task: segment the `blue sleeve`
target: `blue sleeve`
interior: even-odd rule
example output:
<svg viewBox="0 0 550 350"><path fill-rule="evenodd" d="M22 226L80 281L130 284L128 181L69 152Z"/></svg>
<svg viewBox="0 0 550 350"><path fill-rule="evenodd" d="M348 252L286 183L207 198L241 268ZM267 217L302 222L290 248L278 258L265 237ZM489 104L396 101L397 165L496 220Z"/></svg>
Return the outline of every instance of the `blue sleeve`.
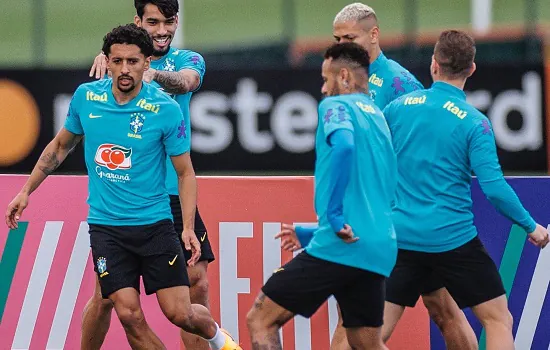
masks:
<svg viewBox="0 0 550 350"><path fill-rule="evenodd" d="M352 131L344 129L339 129L330 135L329 143L331 147L330 170L330 196L327 211L327 218L334 232L338 232L343 229L345 223L343 213L343 201L346 189L349 182L353 161L353 157L355 148L354 139L354 135Z"/></svg>
<svg viewBox="0 0 550 350"><path fill-rule="evenodd" d="M318 226L314 227L310 227L296 226L295 229L296 234L299 241L302 247L306 247L309 243L313 237L314 232L318 229Z"/></svg>
<svg viewBox="0 0 550 350"><path fill-rule="evenodd" d="M81 106L81 98L82 100L81 94L82 88L78 87L71 100L64 125L64 128L70 132L77 135L83 135L84 131L81 123L79 111Z"/></svg>
<svg viewBox="0 0 550 350"><path fill-rule="evenodd" d="M194 91L199 90L202 85L205 73L206 67L204 58L199 53L192 51L188 51L182 54L179 54L179 58L178 58L176 67L178 71L185 69L190 69L195 71L199 74L200 82L198 87Z"/></svg>
<svg viewBox="0 0 550 350"><path fill-rule="evenodd" d="M332 98L324 99L319 106L319 116L322 123L325 140L328 144L330 135L335 131L339 129L346 129L353 132L354 128L352 122L350 110L346 104Z"/></svg>
<svg viewBox="0 0 550 350"><path fill-rule="evenodd" d="M167 156L175 156L190 152L190 133L187 129L186 122L180 109L176 102L172 102L164 109L165 117L162 121L165 121L164 134L163 141Z"/></svg>
<svg viewBox="0 0 550 350"><path fill-rule="evenodd" d="M390 103L397 98L404 95L417 90L423 89L422 85L412 74L407 71L402 71L394 73L391 79L391 87L386 95L386 104Z"/></svg>
<svg viewBox="0 0 550 350"><path fill-rule="evenodd" d="M471 135L469 150L469 155L471 166L478 179L482 190L493 206L503 215L521 227L528 233L533 232L536 227L536 223L529 213L525 209L514 191L505 180L497 156L495 140L489 120L484 118L476 123Z"/></svg>

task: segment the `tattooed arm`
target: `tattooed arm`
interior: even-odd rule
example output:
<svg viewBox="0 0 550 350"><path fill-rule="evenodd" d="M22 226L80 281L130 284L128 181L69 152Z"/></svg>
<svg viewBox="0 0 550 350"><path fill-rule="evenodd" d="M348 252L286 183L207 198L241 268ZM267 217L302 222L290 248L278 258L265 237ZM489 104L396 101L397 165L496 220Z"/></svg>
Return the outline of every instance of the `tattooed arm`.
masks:
<svg viewBox="0 0 550 350"><path fill-rule="evenodd" d="M200 77L198 72L192 69L183 69L177 72L153 70L153 78L164 90L166 92L170 94L184 94L197 89L200 85Z"/></svg>
<svg viewBox="0 0 550 350"><path fill-rule="evenodd" d="M29 196L46 178L48 176L54 172L57 168L65 159L70 152L78 143L82 139L83 135L76 135L62 128L53 140L47 145L35 166L27 182L22 189L21 192Z"/></svg>
<svg viewBox="0 0 550 350"><path fill-rule="evenodd" d="M16 229L21 216L28 203L29 195L37 189L41 183L45 180L47 176L54 172L57 168L65 159L70 152L82 138L83 135L73 134L63 127L56 136L46 147L26 183L21 190L9 204L5 214L5 219L7 226L11 229Z"/></svg>

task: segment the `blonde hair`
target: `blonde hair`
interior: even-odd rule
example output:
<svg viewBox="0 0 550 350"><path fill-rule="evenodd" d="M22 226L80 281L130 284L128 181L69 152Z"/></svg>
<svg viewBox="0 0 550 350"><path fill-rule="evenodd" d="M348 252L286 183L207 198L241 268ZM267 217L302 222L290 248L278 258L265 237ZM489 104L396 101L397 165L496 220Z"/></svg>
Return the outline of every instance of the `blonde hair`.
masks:
<svg viewBox="0 0 550 350"><path fill-rule="evenodd" d="M374 18L376 21L376 14L373 8L365 4L361 3L353 3L346 6L336 15L333 24L351 21L359 21L370 18Z"/></svg>

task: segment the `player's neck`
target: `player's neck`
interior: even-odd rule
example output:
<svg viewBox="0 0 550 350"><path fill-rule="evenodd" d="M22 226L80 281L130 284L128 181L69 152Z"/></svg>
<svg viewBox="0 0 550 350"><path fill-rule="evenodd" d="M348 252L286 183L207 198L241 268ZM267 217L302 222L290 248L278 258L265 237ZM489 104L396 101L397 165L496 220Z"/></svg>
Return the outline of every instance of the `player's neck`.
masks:
<svg viewBox="0 0 550 350"><path fill-rule="evenodd" d="M444 82L457 88L461 90L464 90L464 88L466 80L462 79L449 79L441 77L436 77L438 78L434 78L434 82Z"/></svg>
<svg viewBox="0 0 550 350"><path fill-rule="evenodd" d="M380 46L378 45L373 45L369 51L369 55L370 63L372 64L379 56L381 52Z"/></svg>
<svg viewBox="0 0 550 350"><path fill-rule="evenodd" d="M120 91L116 86L114 83L112 87L112 91L115 101L120 105L124 105L133 100L140 92L143 86L143 84L141 80L135 87L132 91L128 92L128 93Z"/></svg>

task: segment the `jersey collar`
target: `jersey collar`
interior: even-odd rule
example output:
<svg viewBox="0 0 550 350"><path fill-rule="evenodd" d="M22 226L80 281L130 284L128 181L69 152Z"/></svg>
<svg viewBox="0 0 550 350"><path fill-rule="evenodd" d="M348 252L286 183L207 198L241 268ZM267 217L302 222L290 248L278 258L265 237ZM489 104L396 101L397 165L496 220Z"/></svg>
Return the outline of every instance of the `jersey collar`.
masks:
<svg viewBox="0 0 550 350"><path fill-rule="evenodd" d="M432 84L432 89L442 91L453 96L463 100L466 100L466 95L464 91L448 83L440 81L437 81Z"/></svg>
<svg viewBox="0 0 550 350"><path fill-rule="evenodd" d="M380 53L378 57L369 65L369 75L370 75L381 69L382 69L382 67L386 65L386 63L388 60L381 50Z"/></svg>

